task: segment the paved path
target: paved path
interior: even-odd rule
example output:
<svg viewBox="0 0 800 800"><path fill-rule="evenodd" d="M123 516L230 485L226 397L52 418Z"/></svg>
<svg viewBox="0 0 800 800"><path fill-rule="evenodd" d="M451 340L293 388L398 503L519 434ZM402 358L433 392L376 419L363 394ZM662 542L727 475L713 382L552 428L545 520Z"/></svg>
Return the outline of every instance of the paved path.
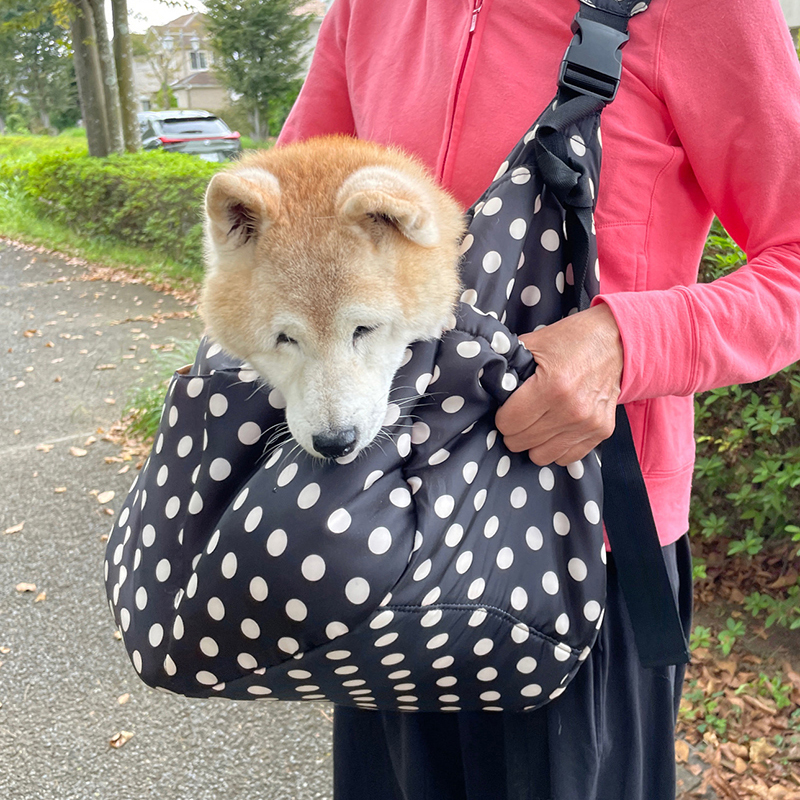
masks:
<svg viewBox="0 0 800 800"><path fill-rule="evenodd" d="M119 475L120 464L104 461L119 452L96 432L114 422L136 382L153 371L153 345L199 336L198 320L174 317L187 308L174 299L141 286L79 280L86 270L79 264L0 242L0 657L0 797L12 800L307 800L330 797L330 706L318 704L233 703L225 700L191 700L154 692L139 682L114 632L102 581L103 540L113 520L103 509L119 510L134 471ZM112 750L108 740L123 729L135 735L122 748ZM98 502L97 493L112 490L117 494L105 507ZM36 584L33 592L16 591L21 582ZM127 693L130 701L120 706L118 698Z"/></svg>

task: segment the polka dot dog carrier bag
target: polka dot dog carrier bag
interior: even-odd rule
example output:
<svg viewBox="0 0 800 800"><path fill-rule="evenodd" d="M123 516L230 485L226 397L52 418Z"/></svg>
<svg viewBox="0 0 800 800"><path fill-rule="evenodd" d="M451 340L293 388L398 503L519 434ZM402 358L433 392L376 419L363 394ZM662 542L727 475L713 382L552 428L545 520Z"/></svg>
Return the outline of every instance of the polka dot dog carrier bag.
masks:
<svg viewBox="0 0 800 800"><path fill-rule="evenodd" d="M606 482L605 519L645 664L685 661L685 647L625 417L619 417L618 433L599 451L567 467L537 467L523 454L508 452L494 425L495 410L536 367L516 336L586 307L599 286L592 217L600 165L599 112L614 95L632 2L609 1L613 14L585 6L575 19L576 35L564 61L557 99L509 155L491 186L471 211L462 271L463 292L455 327L439 341L413 344L398 375L386 425L393 441L348 463L321 462L287 447L264 453L262 434L284 418L251 372L205 340L192 370L173 377L153 451L135 482L109 537L105 573L109 602L135 669L148 684L189 696L245 699L322 700L375 710L531 710L559 696L586 658L602 623L606 560L601 513ZM427 393L421 402L402 402L404 386Z"/></svg>

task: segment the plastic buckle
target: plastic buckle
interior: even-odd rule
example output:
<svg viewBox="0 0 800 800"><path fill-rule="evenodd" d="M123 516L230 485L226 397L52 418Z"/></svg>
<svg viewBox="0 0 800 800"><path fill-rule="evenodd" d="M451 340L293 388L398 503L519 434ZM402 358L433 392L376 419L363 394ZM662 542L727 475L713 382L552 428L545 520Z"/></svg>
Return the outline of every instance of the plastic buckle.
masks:
<svg viewBox="0 0 800 800"><path fill-rule="evenodd" d="M622 65L621 49L629 39L629 33L619 31L602 23L585 18L578 12L572 22L571 30L575 35L567 49L561 64L558 84L581 94L597 97L607 103L614 99L621 79Z"/></svg>

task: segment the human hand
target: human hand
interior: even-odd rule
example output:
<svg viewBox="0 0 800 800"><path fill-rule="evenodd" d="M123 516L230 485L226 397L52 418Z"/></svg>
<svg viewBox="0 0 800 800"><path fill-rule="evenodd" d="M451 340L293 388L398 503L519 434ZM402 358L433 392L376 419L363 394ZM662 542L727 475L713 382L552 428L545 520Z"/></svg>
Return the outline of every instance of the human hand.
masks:
<svg viewBox="0 0 800 800"><path fill-rule="evenodd" d="M507 447L514 452L528 451L531 460L541 467L554 462L563 466L583 458L598 444L613 433L623 365L623 349L616 321L607 305L602 303L531 333L520 336L520 340L532 354L537 364L536 372L516 390L497 412L496 423Z"/></svg>

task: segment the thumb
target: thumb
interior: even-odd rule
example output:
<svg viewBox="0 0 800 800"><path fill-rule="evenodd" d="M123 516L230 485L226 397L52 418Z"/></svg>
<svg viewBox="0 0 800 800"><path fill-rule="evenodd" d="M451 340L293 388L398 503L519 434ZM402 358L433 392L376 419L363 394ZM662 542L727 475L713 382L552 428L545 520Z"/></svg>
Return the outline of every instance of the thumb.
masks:
<svg viewBox="0 0 800 800"><path fill-rule="evenodd" d="M525 430L544 413L543 403L540 402L541 392L541 377L536 372L517 389L499 409L495 418L495 423L502 436L511 436Z"/></svg>

